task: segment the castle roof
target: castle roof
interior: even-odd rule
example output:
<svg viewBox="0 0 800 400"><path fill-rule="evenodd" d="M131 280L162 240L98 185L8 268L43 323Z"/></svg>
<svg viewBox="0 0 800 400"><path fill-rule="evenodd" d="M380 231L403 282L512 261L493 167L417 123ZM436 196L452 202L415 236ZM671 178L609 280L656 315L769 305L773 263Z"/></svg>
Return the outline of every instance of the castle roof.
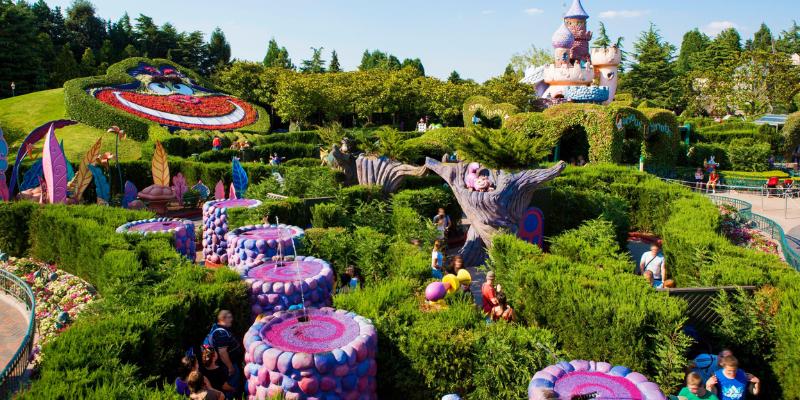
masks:
<svg viewBox="0 0 800 400"><path fill-rule="evenodd" d="M589 16L583 7L580 0L574 0L571 6L563 18L569 18L588 19Z"/></svg>
<svg viewBox="0 0 800 400"><path fill-rule="evenodd" d="M552 36L552 44L554 48L558 49L571 48L575 40L573 35L563 22L561 25Z"/></svg>

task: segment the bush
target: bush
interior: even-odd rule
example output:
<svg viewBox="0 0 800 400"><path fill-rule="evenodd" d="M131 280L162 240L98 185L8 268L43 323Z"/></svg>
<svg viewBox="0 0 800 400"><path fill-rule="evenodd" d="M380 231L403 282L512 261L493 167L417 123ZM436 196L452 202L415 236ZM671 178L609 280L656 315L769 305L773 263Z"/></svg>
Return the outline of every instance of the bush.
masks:
<svg viewBox="0 0 800 400"><path fill-rule="evenodd" d="M425 245L432 243L438 237L439 232L430 219L419 215L415 209L403 206L394 206L392 210L392 223L393 231L397 239L404 243L408 243L414 240L418 240Z"/></svg>
<svg viewBox="0 0 800 400"><path fill-rule="evenodd" d="M317 228L325 228L346 226L345 217L345 212L340 205L333 203L319 204L313 207L311 211L312 217L312 225Z"/></svg>
<svg viewBox="0 0 800 400"><path fill-rule="evenodd" d="M261 206L254 208L237 208L228 210L228 222L231 229L247 225L263 224L266 217L270 223L279 222L285 224L294 225L302 227L308 226L310 219L310 212L305 204L301 199L291 197L281 200L267 199L263 200Z"/></svg>
<svg viewBox="0 0 800 400"><path fill-rule="evenodd" d="M620 248L611 222L601 219L587 221L578 228L565 232L551 240L550 250L551 254L562 256L575 262L590 265L594 265L601 269L606 268L620 273L629 271L630 260L628 256L620 253Z"/></svg>
<svg viewBox="0 0 800 400"><path fill-rule="evenodd" d="M735 139L731 141L728 147L728 154L733 169L741 171L750 171L755 172L766 171L768 167L768 160L771 154L771 149L769 143L759 143L752 139L748 138L742 139Z"/></svg>
<svg viewBox="0 0 800 400"><path fill-rule="evenodd" d="M726 147L722 145L716 144L697 143L689 148L687 158L687 166L694 167L702 167L704 162L710 159L711 155L715 157L715 162L719 164L719 169L730 169L731 165Z"/></svg>
<svg viewBox="0 0 800 400"><path fill-rule="evenodd" d="M29 235L29 218L39 206L31 202L0 202L0 252L4 252L11 256L20 257L24 255L28 249L29 245L28 241Z"/></svg>
<svg viewBox="0 0 800 400"><path fill-rule="evenodd" d="M302 143L290 143L276 142L248 148L242 151L230 149L225 149L218 151L211 150L202 152L195 157L195 161L206 162L224 162L229 161L234 157L240 157L242 161L268 163L272 154L277 154L281 157L289 159L304 158L315 158L319 161L319 149L317 145Z"/></svg>
<svg viewBox="0 0 800 400"><path fill-rule="evenodd" d="M448 214L453 218L460 216L461 212L456 202L453 194L451 190L440 186L416 190L403 190L393 195L392 200L393 207L406 207L413 208L421 215L427 218L433 218L437 213L439 208L445 208Z"/></svg>

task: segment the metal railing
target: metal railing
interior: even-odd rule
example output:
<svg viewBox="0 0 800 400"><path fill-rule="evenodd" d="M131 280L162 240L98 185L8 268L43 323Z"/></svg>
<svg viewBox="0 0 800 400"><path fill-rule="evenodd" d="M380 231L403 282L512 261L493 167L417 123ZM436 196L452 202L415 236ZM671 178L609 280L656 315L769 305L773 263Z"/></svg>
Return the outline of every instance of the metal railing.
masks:
<svg viewBox="0 0 800 400"><path fill-rule="evenodd" d="M746 201L720 196L713 196L708 196L713 203L717 205L726 205L734 207L742 218L748 221L754 229L756 229L775 240L780 244L782 253L786 262L796 270L800 272L800 254L793 248L788 240L782 227L774 221L761 215L752 212L752 205Z"/></svg>
<svg viewBox="0 0 800 400"><path fill-rule="evenodd" d="M29 285L14 275L4 270L0 270L0 288L3 294L13 297L25 306L28 314L28 326L24 337L14 355L0 373L0 399L10 398L13 393L18 390L23 383L25 371L30 360L34 340L36 323L35 318L35 299L34 294Z"/></svg>

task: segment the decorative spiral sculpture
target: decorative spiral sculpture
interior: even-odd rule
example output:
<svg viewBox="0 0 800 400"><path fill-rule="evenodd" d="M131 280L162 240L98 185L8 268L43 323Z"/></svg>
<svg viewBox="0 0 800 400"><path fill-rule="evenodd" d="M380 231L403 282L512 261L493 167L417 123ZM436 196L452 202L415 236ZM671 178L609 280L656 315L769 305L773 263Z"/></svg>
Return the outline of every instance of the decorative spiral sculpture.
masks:
<svg viewBox="0 0 800 400"><path fill-rule="evenodd" d="M203 236L202 240L203 248L203 255L207 265L223 265L227 264L227 243L224 235L228 233L228 222L227 209L232 208L254 208L259 206L263 203L259 200L247 199L229 199L227 200L217 200L204 203L203 208Z"/></svg>
<svg viewBox="0 0 800 400"><path fill-rule="evenodd" d="M597 399L658 400L667 399L657 384L651 382L643 375L623 366L613 366L609 363L581 360L574 360L570 362L561 362L547 367L534 375L528 387L528 400L588 398Z"/></svg>
<svg viewBox="0 0 800 400"><path fill-rule="evenodd" d="M299 227L281 224L277 225L250 225L235 229L225 235L225 241L227 245L227 265L242 273L245 268L271 259L275 256L295 255L295 245L299 245L304 235L304 231Z"/></svg>
<svg viewBox="0 0 800 400"><path fill-rule="evenodd" d="M371 321L351 312L329 308L309 309L305 315L303 311L281 312L270 315L264 314L256 321L245 335L244 343L247 348L245 374L248 380L248 394L250 400L263 400L278 396L289 399L357 399L368 400L377 399L376 380L377 365L375 358L377 347L377 333Z"/></svg>
<svg viewBox="0 0 800 400"><path fill-rule="evenodd" d="M327 262L313 257L298 256L295 260L290 259L270 261L249 267L243 267L242 276L247 284L254 318L260 314L288 310L291 306L302 305L315 308L330 306L334 280L333 270Z"/></svg>
<svg viewBox="0 0 800 400"><path fill-rule="evenodd" d="M194 223L189 220L165 218L153 218L145 220L135 221L124 224L117 228L116 232L121 233L140 234L145 235L153 233L171 233L174 238L176 251L190 260L195 263L196 255L196 243Z"/></svg>

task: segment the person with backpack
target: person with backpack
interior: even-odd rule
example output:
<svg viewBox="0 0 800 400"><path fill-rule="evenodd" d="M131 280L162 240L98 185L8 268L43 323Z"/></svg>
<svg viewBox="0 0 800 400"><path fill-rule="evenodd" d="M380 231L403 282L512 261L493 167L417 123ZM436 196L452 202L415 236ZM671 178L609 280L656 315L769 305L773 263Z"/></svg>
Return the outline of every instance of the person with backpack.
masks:
<svg viewBox="0 0 800 400"><path fill-rule="evenodd" d="M651 251L643 254L640 260L638 273L644 274L649 271L653 281L652 286L656 288L660 288L663 287L663 282L666 277L666 270L664 257L660 252L660 246L655 243L651 245Z"/></svg>
<svg viewBox="0 0 800 400"><path fill-rule="evenodd" d="M244 359L244 349L241 341L232 333L233 317L232 313L228 310L221 310L218 314L216 323L212 325L211 330L204 341L203 345L214 349L219 356L219 360L227 369L229 378L227 383L234 388L236 394L241 393L242 385L242 366Z"/></svg>

